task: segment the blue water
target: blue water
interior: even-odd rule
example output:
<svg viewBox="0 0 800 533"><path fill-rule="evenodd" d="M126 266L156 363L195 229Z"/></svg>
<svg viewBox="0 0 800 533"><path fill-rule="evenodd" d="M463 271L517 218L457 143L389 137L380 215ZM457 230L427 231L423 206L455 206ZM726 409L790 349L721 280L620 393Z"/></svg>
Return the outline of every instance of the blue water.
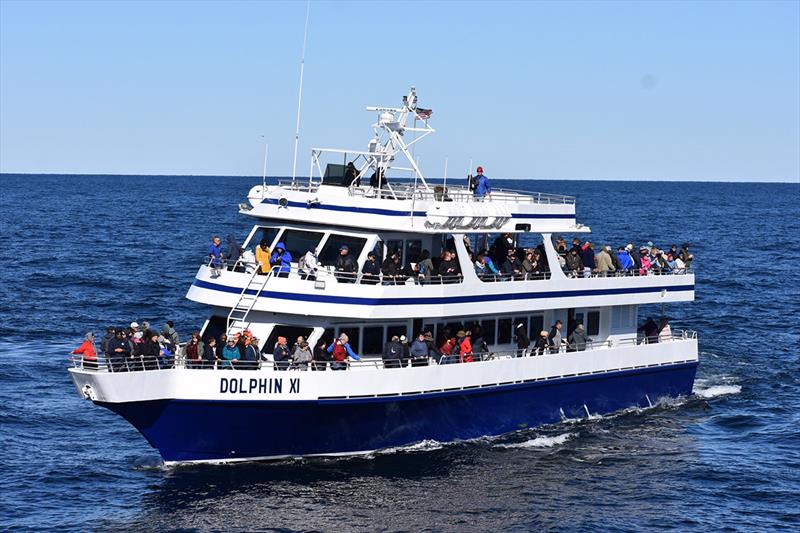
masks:
<svg viewBox="0 0 800 533"><path fill-rule="evenodd" d="M251 223L237 213L237 205L257 179L221 177L0 176L0 226L3 230L5 259L0 282L0 529L115 530L402 530L465 531L707 529L753 530L800 529L800 286L797 281L800 249L800 184L740 184L529 181L501 185L578 196L578 220L591 226L598 241L621 242L691 243L696 256L697 302L670 305L673 327L700 331L701 360L695 396L650 409L525 431L495 439L446 445L430 442L361 458L297 460L268 464L163 469L156 452L124 421L78 397L66 373L66 353L78 345L84 332L137 320L160 324L171 318L183 334L203 324L205 308L183 299L212 233L246 235Z"/></svg>

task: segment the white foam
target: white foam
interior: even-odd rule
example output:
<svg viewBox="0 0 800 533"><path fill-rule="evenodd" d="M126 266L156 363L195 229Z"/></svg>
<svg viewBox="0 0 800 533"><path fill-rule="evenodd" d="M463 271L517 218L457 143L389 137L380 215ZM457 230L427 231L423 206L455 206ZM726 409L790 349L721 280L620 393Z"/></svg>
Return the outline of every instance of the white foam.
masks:
<svg viewBox="0 0 800 533"><path fill-rule="evenodd" d="M507 444L500 444L497 446L504 448L549 448L554 446L563 444L568 440L576 436L576 433L566 433L554 436L542 436L527 440L526 442Z"/></svg>
<svg viewBox="0 0 800 533"><path fill-rule="evenodd" d="M444 446L441 442L431 439L427 439L422 441L404 446L387 448L378 451L377 453L383 455L405 452L431 451L440 449Z"/></svg>
<svg viewBox="0 0 800 533"><path fill-rule="evenodd" d="M692 391L696 396L708 399L720 396L738 394L741 392L742 388L738 385L715 385L705 388L696 388Z"/></svg>

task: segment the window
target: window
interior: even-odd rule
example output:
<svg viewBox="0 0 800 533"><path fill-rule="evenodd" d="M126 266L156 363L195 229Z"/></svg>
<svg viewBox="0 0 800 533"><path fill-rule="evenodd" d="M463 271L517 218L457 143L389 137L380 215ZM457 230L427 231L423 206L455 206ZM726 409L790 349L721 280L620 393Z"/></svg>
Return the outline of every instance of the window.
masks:
<svg viewBox="0 0 800 533"><path fill-rule="evenodd" d="M530 330L529 337L536 340L544 329L544 322L543 315L534 315L530 317Z"/></svg>
<svg viewBox="0 0 800 533"><path fill-rule="evenodd" d="M587 314L587 322L586 326L588 336L594 336L599 335L600 325L600 311L589 311Z"/></svg>
<svg viewBox="0 0 800 533"><path fill-rule="evenodd" d="M284 336L287 340L287 344L290 350L297 340L297 337L302 335L306 340L313 331L313 328L291 326L285 325L275 325L266 341L262 347L262 352L272 354L274 351L278 336Z"/></svg>
<svg viewBox="0 0 800 533"><path fill-rule="evenodd" d="M318 257L320 263L325 266L333 266L339 254L339 250L342 245L347 245L349 249L349 253L353 258L357 260L366 243L365 238L342 235L335 234L331 234L328 238L323 248Z"/></svg>
<svg viewBox="0 0 800 533"><path fill-rule="evenodd" d="M219 340L220 336L227 331L227 317L214 315L209 320L205 328L201 333L201 337L204 342L207 342L209 338L213 337Z"/></svg>
<svg viewBox="0 0 800 533"><path fill-rule="evenodd" d="M385 257L391 257L392 253L397 252L399 256L401 261L401 266L403 263L402 253L403 249L403 240L387 240L386 243L386 253Z"/></svg>
<svg viewBox="0 0 800 533"><path fill-rule="evenodd" d="M495 344L496 340L496 323L494 319L481 321L481 326L484 338L487 344L491 345Z"/></svg>
<svg viewBox="0 0 800 533"><path fill-rule="evenodd" d="M357 326L344 326L339 328L339 336L343 333L347 335L349 339L348 342L352 350L357 354L359 354L360 346L360 328Z"/></svg>
<svg viewBox="0 0 800 533"><path fill-rule="evenodd" d="M403 264L407 264L413 262L417 262L422 249L422 240L405 240L405 255L403 259Z"/></svg>
<svg viewBox="0 0 800 533"><path fill-rule="evenodd" d="M323 333L320 340L324 340L326 344L326 346L330 346L330 345L333 341L335 337L335 330L332 328L326 328Z"/></svg>
<svg viewBox="0 0 800 533"><path fill-rule="evenodd" d="M271 250L274 240L278 233L278 228L270 227L261 227L255 233L250 241L248 241L247 246L252 246L253 248L259 245L262 240L266 240Z"/></svg>
<svg viewBox="0 0 800 533"><path fill-rule="evenodd" d="M612 322L611 327L612 331L618 331L629 332L631 329L636 327L637 306L616 306L612 308Z"/></svg>
<svg viewBox="0 0 800 533"><path fill-rule="evenodd" d="M383 326L369 326L363 328L363 354L381 354L382 352L384 342L383 337Z"/></svg>
<svg viewBox="0 0 800 533"><path fill-rule="evenodd" d="M405 335L407 336L407 327L404 323L403 325L391 325L387 326L387 340L391 340L392 337L395 336L399 337Z"/></svg>
<svg viewBox="0 0 800 533"><path fill-rule="evenodd" d="M292 256L292 260L296 262L310 250L315 250L323 237L323 233L309 231L290 229L286 229L281 236L281 241Z"/></svg>
<svg viewBox="0 0 800 533"><path fill-rule="evenodd" d="M511 341L512 320L513 319L509 318L498 319L497 342L499 344L503 344L510 343Z"/></svg>

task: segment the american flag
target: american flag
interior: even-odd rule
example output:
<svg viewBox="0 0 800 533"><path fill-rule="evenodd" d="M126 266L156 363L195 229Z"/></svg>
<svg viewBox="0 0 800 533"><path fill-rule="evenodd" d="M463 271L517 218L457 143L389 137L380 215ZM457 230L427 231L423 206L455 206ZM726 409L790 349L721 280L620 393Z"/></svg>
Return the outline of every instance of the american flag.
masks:
<svg viewBox="0 0 800 533"><path fill-rule="evenodd" d="M433 110L431 109L427 109L417 107L416 114L417 118L422 119L420 120L425 120L429 119L433 112Z"/></svg>

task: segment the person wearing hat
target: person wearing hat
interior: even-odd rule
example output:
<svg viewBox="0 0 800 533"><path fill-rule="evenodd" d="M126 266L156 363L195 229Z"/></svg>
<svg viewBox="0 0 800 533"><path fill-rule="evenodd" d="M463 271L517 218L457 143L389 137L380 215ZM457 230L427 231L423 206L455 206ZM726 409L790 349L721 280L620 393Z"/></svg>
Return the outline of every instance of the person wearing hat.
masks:
<svg viewBox="0 0 800 533"><path fill-rule="evenodd" d="M575 328L568 338L568 344L572 351L585 351L587 344L592 343L592 339L588 337L582 322L578 322Z"/></svg>
<svg viewBox="0 0 800 533"><path fill-rule="evenodd" d="M400 342L400 338L396 335L394 335L389 342L385 345L382 354L382 358L385 369L401 368L401 361L403 352L403 348Z"/></svg>
<svg viewBox="0 0 800 533"><path fill-rule="evenodd" d="M126 360L130 354L130 346L125 335L126 332L124 327L118 327L115 331L115 336L107 343L106 357L109 370L113 372L123 372L127 371Z"/></svg>
<svg viewBox="0 0 800 533"><path fill-rule="evenodd" d="M380 279L380 266L377 260L377 255L375 251L370 251L364 264L361 270L362 275L360 283L373 285L379 283Z"/></svg>
<svg viewBox="0 0 800 533"><path fill-rule="evenodd" d="M87 332L81 345L70 353L83 356L82 357L83 368L96 369L97 367L97 358L94 343L95 338L93 332Z"/></svg>
<svg viewBox="0 0 800 533"><path fill-rule="evenodd" d="M227 342L223 349L223 358L224 360L222 368L227 369L235 368L235 364L240 360L240 353L236 345L237 341L235 337L231 336Z"/></svg>
<svg viewBox="0 0 800 533"><path fill-rule="evenodd" d="M626 273L630 271L634 266L634 262L629 252L629 247L619 247L617 254L618 260L620 264L620 270L622 273ZM632 249L632 245L630 245Z"/></svg>
<svg viewBox="0 0 800 533"><path fill-rule="evenodd" d="M521 323L518 323L515 329L515 337L517 345L517 351L516 356L521 357L525 356L527 350L530 345L530 340L526 332L525 324Z"/></svg>
<svg viewBox="0 0 800 533"><path fill-rule="evenodd" d="M480 201L486 198L491 198L491 187L488 178L484 174L484 170L482 166L477 166L477 175L473 179L474 184L475 182L474 197Z"/></svg>
<svg viewBox="0 0 800 533"><path fill-rule="evenodd" d="M611 247L607 245L602 247L595 255L595 262L599 277L605 277L614 272L615 268L609 251Z"/></svg>
<svg viewBox="0 0 800 533"><path fill-rule="evenodd" d="M648 275L651 268L651 263L649 253L649 251L646 246L641 246L639 252L640 260L640 264L639 275L644 276Z"/></svg>
<svg viewBox="0 0 800 533"><path fill-rule="evenodd" d="M274 271L275 269L277 277L288 277L291 269L292 256L281 241L275 247L275 251L271 254L270 262Z"/></svg>
<svg viewBox="0 0 800 533"><path fill-rule="evenodd" d="M474 361L472 352L471 331L467 331L459 330L456 335L456 343L458 347L458 355L460 363L470 362Z"/></svg>
<svg viewBox="0 0 800 533"><path fill-rule="evenodd" d="M358 266L356 261L349 253L349 248L345 243L339 247L339 255L336 260L335 265L335 276L338 282L343 283L355 283L356 279L356 273L358 270Z"/></svg>
<svg viewBox="0 0 800 533"><path fill-rule="evenodd" d="M400 366L405 367L408 365L410 357L409 352L409 345L407 337L404 335L399 336L399 340L401 347L401 351Z"/></svg>

